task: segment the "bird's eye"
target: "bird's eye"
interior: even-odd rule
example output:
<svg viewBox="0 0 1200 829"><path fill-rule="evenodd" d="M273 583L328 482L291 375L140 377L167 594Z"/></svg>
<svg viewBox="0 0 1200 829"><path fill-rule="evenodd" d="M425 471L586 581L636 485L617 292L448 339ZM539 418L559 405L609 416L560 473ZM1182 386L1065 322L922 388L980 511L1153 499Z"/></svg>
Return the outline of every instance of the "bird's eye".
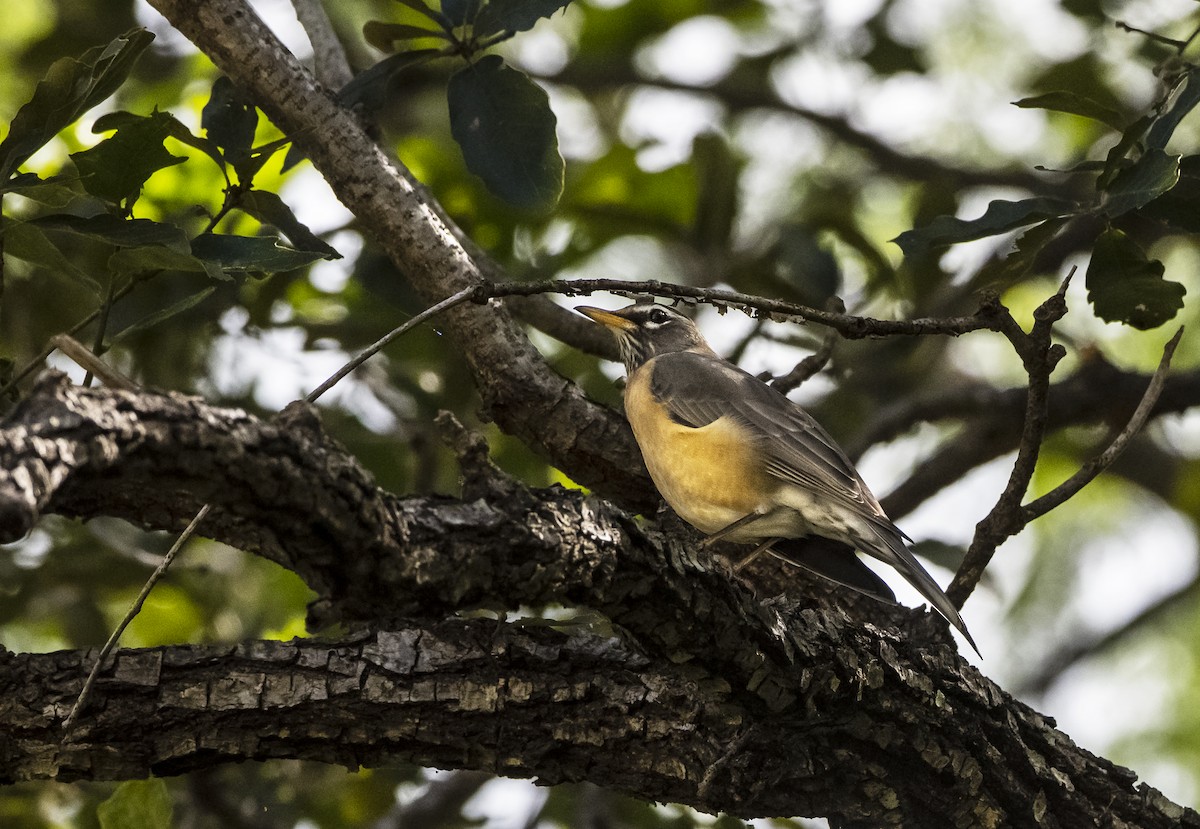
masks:
<svg viewBox="0 0 1200 829"><path fill-rule="evenodd" d="M660 325L666 323L670 318L669 314L664 310L660 308L657 308L651 311L648 318L650 322Z"/></svg>

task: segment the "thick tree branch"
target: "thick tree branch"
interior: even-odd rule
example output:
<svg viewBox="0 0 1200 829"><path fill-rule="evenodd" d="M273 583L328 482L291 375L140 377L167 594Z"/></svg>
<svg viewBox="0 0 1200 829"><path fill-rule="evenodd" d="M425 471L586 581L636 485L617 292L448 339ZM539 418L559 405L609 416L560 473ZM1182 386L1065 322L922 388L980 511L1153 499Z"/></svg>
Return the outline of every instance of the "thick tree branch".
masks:
<svg viewBox="0 0 1200 829"><path fill-rule="evenodd" d="M183 0L154 0L150 3L252 97L271 119L303 149L340 199L420 293L433 302L480 282L482 271L422 188L367 135L351 113L336 104L329 90L321 87L243 0L211 0L202 4ZM657 502L626 423L615 413L588 400L577 387L551 370L502 306L492 305L458 307L445 316L445 327L470 364L487 413L509 432L568 472L574 480L602 490L629 506L647 507Z"/></svg>
<svg viewBox="0 0 1200 829"><path fill-rule="evenodd" d="M813 599L763 601L703 553L649 533L604 503L569 491L506 489L501 509L479 488L472 502L430 498L397 499L378 490L300 405L272 424L181 396L79 388L50 376L11 414L0 436L0 538L12 539L40 513L141 516L144 526L177 526L202 499L215 502L205 532L265 552L306 577L333 614L368 627L361 641L254 643L237 649L181 647L118 653L68 744L60 727L93 656L82 653L0 657L0 777L112 778L173 773L235 760L287 756L365 765L402 760L559 780L585 778L648 799L668 799L744 816L827 813L838 826L1036 825L1089 828L1111 818L1132 826L1200 826L1200 817L1135 784L1133 775L1081 750L1043 718L1010 698L925 631L931 616L917 613L907 631L871 624ZM449 616L479 600L511 608L541 600L599 608L623 634L615 639Z"/></svg>

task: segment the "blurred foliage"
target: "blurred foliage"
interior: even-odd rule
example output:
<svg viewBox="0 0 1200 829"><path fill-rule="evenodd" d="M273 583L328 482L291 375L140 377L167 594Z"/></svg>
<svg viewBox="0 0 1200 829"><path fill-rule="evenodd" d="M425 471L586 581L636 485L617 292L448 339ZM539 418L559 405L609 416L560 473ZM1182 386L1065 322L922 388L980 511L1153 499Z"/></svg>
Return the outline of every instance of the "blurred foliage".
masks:
<svg viewBox="0 0 1200 829"><path fill-rule="evenodd" d="M448 2L431 15L393 0L343 0L327 4L361 80L344 95L377 122L384 140L466 232L514 277L617 276L716 285L821 306L837 296L853 313L917 316L971 313L984 289L998 290L1021 322L1078 265L1061 334L1072 349L1057 378L1094 359L1144 371L1155 366L1165 331L1137 329L1195 320L1200 268L1200 125L1190 113L1199 99L1195 4L1075 0L1052 3L773 0L626 2L536 2L536 23L483 22L476 64L492 74L463 91L462 60L440 60L448 29L467 37L479 3ZM77 335L137 381L268 414L311 389L354 352L424 306L401 272L363 237L307 164L287 156L287 140L144 4L130 0L6 0L0 54L3 292L0 296L0 380L6 407L30 381L7 382L28 366L39 370L48 338L96 315ZM1155 425L1111 475L1000 552L991 579L1004 623L988 637L988 674L1015 677L1074 637L1119 627L1149 602L1195 577L1200 439L1192 416ZM14 651L98 646L171 542L115 521L44 520L27 540L0 549L0 642ZM323 399L325 424L392 492L454 492L458 472L430 426L440 408L468 418L479 405L462 361L432 324L406 337ZM387 827L446 780L411 768L354 772L283 762L225 768L166 781L176 826ZM836 343L827 369L797 393L848 444L898 404L983 385L1021 384L1021 364L997 336ZM308 591L293 575L242 552L198 540L188 548L126 636L128 646L302 635ZM1194 602L1137 630L1132 645L1171 657L1155 676L1163 710L1128 720L1091 748L1145 772L1162 768L1169 794L1194 803L1200 788L1200 663ZM494 825L676 827L741 825L573 785L542 791L498 780L446 812L440 825ZM506 192L512 176L473 156L498 147L495 130L461 149L462 121L448 107L485 103L500 86L543 112L533 131L539 164L560 180ZM109 803L157 798L158 787L36 784L0 790L0 825L16 827L99 827ZM751 370L782 374L821 344L817 336L704 310L701 325ZM1051 488L1102 445L1102 429L1078 428L1056 435L1043 451L1037 486ZM549 360L596 396L615 402L614 369L535 333ZM935 529L911 530L948 561L966 541L989 496L977 496L974 514L938 506ZM522 445L488 429L499 464L532 485L563 479ZM953 425L910 429L894 448L913 466L956 432ZM1094 573L1108 570L1143 593L1114 603ZM1127 659L1097 655L1105 685L1118 684ZM1200 364L1200 341L1186 337L1175 367ZM1055 716L1072 732L1069 674ZM287 23L287 3L259 4L277 28ZM427 39L404 26L436 28Z"/></svg>

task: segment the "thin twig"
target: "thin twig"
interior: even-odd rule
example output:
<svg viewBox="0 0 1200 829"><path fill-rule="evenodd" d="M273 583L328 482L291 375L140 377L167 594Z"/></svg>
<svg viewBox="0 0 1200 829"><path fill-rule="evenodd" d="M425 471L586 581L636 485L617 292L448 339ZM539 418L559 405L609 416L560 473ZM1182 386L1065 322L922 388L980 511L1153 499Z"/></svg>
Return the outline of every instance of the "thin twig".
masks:
<svg viewBox="0 0 1200 829"><path fill-rule="evenodd" d="M1035 470L1046 428L1049 405L1050 375L1065 352L1062 346L1051 342L1053 324L1066 313L1065 292L1071 278L1069 274L1057 292L1037 309L1033 329L1027 336L1006 313L1012 325L1004 325L1002 329L1023 361L1029 378L1022 432L1016 457L1006 486L993 508L976 526L974 536L962 563L946 592L956 607L961 608L977 584L999 545L1025 526L1021 505Z"/></svg>
<svg viewBox="0 0 1200 829"><path fill-rule="evenodd" d="M823 338L818 349L812 354L804 358L789 372L775 379L771 384L785 394L796 388L819 372L825 367L832 356L837 340L835 332L831 331Z"/></svg>
<svg viewBox="0 0 1200 829"><path fill-rule="evenodd" d="M50 339L50 344L87 371L87 377L96 376L108 387L129 391L134 391L140 389L137 384L106 363L93 352L69 335L57 334Z"/></svg>
<svg viewBox="0 0 1200 829"><path fill-rule="evenodd" d="M1070 478L1049 492L1026 505L1023 509L1027 523L1042 516L1075 495L1113 463L1133 438L1141 430L1158 400L1165 383L1173 355L1181 339L1184 329L1182 325L1164 347L1162 358L1141 400L1127 424L1102 453L1083 466Z"/></svg>
<svg viewBox="0 0 1200 829"><path fill-rule="evenodd" d="M115 275L110 274L108 289L103 303L100 309L100 314L93 346L91 351L98 359L103 352L103 346L109 317L114 299L115 285ZM85 387L90 387L93 379L93 372L89 367L81 384Z"/></svg>
<svg viewBox="0 0 1200 829"><path fill-rule="evenodd" d="M312 403L342 379L353 371L364 362L394 340L408 331L439 313L477 297L477 287L464 289L421 312L362 351L305 397L306 402Z"/></svg>
<svg viewBox="0 0 1200 829"><path fill-rule="evenodd" d="M296 16L307 35L313 50L314 74L319 81L330 89L339 89L352 80L353 74L341 43L327 13L319 0L291 0Z"/></svg>
<svg viewBox="0 0 1200 829"><path fill-rule="evenodd" d="M884 320L822 310L799 304L741 293L732 290L673 284L656 280L636 281L598 279L552 280L540 282L498 283L481 282L474 290L473 300L480 302L495 298L553 293L574 296L603 292L633 298L647 295L676 298L711 304L719 308L731 307L766 315L776 320L788 319L816 323L832 328L850 340L871 337L936 335L957 336L977 330L1003 331L1007 313L994 297L986 299L972 316L905 320Z"/></svg>
<svg viewBox="0 0 1200 829"><path fill-rule="evenodd" d="M195 531L199 524L207 516L211 505L205 504L177 539L145 584L127 613L103 647L85 682L80 694L63 724L63 731L68 733L85 707L94 684L102 667L126 628L141 610L145 600L152 589L163 576L178 552Z"/></svg>

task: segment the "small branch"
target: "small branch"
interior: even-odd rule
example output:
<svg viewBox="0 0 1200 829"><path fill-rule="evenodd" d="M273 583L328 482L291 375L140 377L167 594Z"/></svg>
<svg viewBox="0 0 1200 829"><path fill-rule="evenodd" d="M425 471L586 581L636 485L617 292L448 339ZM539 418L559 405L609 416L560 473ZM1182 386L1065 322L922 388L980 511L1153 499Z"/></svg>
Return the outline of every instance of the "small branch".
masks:
<svg viewBox="0 0 1200 829"><path fill-rule="evenodd" d="M1067 275L1057 292L1043 303L1035 313L1035 323L1029 335L1023 333L1009 315L1005 314L1011 323L1003 325L1002 329L1022 359L1029 377L1024 420L1016 459L1005 488L992 510L977 525L973 540L959 569L946 593L960 609L974 589L999 545L1021 529L1028 522L1023 519L1021 504L1035 470L1048 420L1050 375L1065 353L1063 346L1051 343L1052 325L1066 313L1065 295L1071 276Z"/></svg>
<svg viewBox="0 0 1200 829"><path fill-rule="evenodd" d="M80 693L62 726L64 734L68 736L78 717L84 710L95 682L102 668L124 631L135 617L139 614L146 599L153 588L164 575L178 552L195 531L199 524L208 514L210 506L206 504L199 511L188 526L180 535L145 584L123 619L102 648L91 669Z"/></svg>
<svg viewBox="0 0 1200 829"><path fill-rule="evenodd" d="M717 288L706 288L668 283L656 280L642 281L598 278L514 283L482 283L475 288L474 301L481 302L494 298L555 293L571 296L588 296L596 292L606 292L633 299L643 298L647 295L706 303L719 308L731 307L776 319L785 319L816 323L833 329L849 340L871 337L936 335L957 336L979 330L991 330L1009 334L1005 320L1011 318L995 298L986 298L974 315L964 317L924 318L909 320L884 320L822 310L799 304Z"/></svg>
<svg viewBox="0 0 1200 829"><path fill-rule="evenodd" d="M1173 355L1181 339L1184 329L1182 325L1164 347L1162 358L1141 400L1127 424L1103 452L1078 470L1073 476L1049 492L1026 505L1024 509L1026 523L1044 515L1075 495L1113 463L1133 438L1141 430L1158 400L1164 386Z"/></svg>
<svg viewBox="0 0 1200 829"><path fill-rule="evenodd" d="M396 339L418 325L423 323L440 313L473 298L478 290L474 288L466 288L433 305L390 332L362 351L305 397L305 402L312 403L368 359Z"/></svg>
<svg viewBox="0 0 1200 829"><path fill-rule="evenodd" d="M297 17L306 32L313 50L314 74L322 84L331 89L340 89L352 80L353 74L340 40L320 0L291 0Z"/></svg>
<svg viewBox="0 0 1200 829"><path fill-rule="evenodd" d="M828 331L817 351L801 360L791 371L775 379L771 384L785 394L798 387L824 368L832 356L837 341L833 331Z"/></svg>

